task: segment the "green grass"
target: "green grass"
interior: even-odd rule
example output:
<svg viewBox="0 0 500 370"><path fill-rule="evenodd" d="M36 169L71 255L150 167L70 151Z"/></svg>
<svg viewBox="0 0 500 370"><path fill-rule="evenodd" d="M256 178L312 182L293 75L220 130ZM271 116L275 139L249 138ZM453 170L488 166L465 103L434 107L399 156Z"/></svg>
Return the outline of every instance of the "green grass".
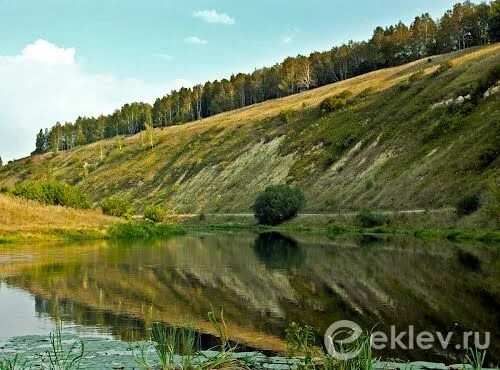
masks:
<svg viewBox="0 0 500 370"><path fill-rule="evenodd" d="M118 240L127 239L136 239L159 238L182 235L186 234L186 229L183 227L178 225L164 224L158 224L148 221L140 221L138 222L132 222L114 225L108 232L109 238Z"/></svg>

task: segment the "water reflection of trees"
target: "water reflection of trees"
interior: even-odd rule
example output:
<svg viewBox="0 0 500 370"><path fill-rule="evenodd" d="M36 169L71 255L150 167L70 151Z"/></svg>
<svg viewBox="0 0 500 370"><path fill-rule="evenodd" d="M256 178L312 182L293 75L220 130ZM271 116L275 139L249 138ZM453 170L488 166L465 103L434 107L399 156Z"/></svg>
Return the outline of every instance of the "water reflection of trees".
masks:
<svg viewBox="0 0 500 370"><path fill-rule="evenodd" d="M253 347L283 349L282 335L286 325L292 321L310 324L321 334L334 320L349 318L368 328L378 322L380 330L391 323L404 327L411 324L429 330L446 328L455 323L468 330L491 330L499 327L500 293L500 253L497 249L462 246L458 247L448 242L428 243L407 239L377 240L367 248L356 238L333 242L320 238L290 237L269 233L256 236L252 234L189 237L148 244L118 245L96 248L78 248L66 247L50 250L25 264L0 266L0 275L5 267L10 275L4 279L10 284L28 290L40 298L54 302L64 302L66 315L76 317L75 321L100 323L118 328L128 327L127 320L139 331L157 319L172 325L189 322L202 332L211 332L205 316L212 305L223 306L232 338ZM473 261L466 253L473 255L479 262ZM49 314L55 310L45 307ZM123 329L113 329L116 334Z"/></svg>
<svg viewBox="0 0 500 370"><path fill-rule="evenodd" d="M294 239L276 232L266 232L258 235L254 242L254 250L258 258L270 269L282 269L299 268L303 265L305 256L300 247Z"/></svg>

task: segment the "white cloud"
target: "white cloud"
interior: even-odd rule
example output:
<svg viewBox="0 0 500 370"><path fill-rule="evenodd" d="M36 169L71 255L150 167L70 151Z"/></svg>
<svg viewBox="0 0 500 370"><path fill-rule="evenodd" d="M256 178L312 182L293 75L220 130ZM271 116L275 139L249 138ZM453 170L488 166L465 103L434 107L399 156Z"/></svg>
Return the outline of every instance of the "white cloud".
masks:
<svg viewBox="0 0 500 370"><path fill-rule="evenodd" d="M166 61L169 61L173 59L173 58L170 54L162 53L156 53L158 54L153 54L157 57Z"/></svg>
<svg viewBox="0 0 500 370"><path fill-rule="evenodd" d="M67 49L61 48L42 39L39 39L32 44L27 45L22 51L19 59L28 61L32 61L47 64L71 64L75 62L75 48L69 48Z"/></svg>
<svg viewBox="0 0 500 370"><path fill-rule="evenodd" d="M293 38L290 36L287 36L283 37L281 41L283 42L281 43L287 44L291 44L293 42Z"/></svg>
<svg viewBox="0 0 500 370"><path fill-rule="evenodd" d="M56 122L74 121L78 116L106 114L128 102L139 101L153 102L155 98L163 95L171 89L189 85L189 81L181 80L167 82L150 83L135 78L120 78L107 74L98 74L86 72L78 59L74 48L62 48L43 40L27 45L17 56L0 56L0 155L4 161L29 154L34 148L35 136L39 129L52 126Z"/></svg>
<svg viewBox="0 0 500 370"><path fill-rule="evenodd" d="M209 23L217 23L221 24L230 25L234 24L235 22L234 18L233 18L228 15L224 13L219 13L214 9L210 10L195 11L193 14L194 17L202 19L204 22Z"/></svg>
<svg viewBox="0 0 500 370"><path fill-rule="evenodd" d="M209 42L205 40L195 36L189 36L184 39L185 42L188 43L198 45L204 45L208 43Z"/></svg>

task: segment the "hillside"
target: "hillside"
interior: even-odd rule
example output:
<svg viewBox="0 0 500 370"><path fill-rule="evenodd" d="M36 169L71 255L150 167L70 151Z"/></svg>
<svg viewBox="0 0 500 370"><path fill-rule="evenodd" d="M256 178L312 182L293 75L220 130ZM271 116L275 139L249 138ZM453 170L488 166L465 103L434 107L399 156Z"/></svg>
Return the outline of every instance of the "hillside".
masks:
<svg viewBox="0 0 500 370"><path fill-rule="evenodd" d="M70 208L57 206L47 206L36 202L8 196L0 194L0 213L2 217L0 225L0 241L7 240L65 239L102 236L106 228L120 221L113 217L105 216L98 212L91 210L78 210Z"/></svg>
<svg viewBox="0 0 500 370"><path fill-rule="evenodd" d="M29 179L53 179L75 185L84 190L97 202L114 193L129 200L139 213L147 204L160 204L173 213L195 213L202 212L225 213L248 212L257 192L270 184L287 182L304 190L308 203L306 212L331 212L364 208L387 209L442 208L451 205L462 193L481 192L484 197L488 176L500 177L500 94L493 94L473 106L469 103L444 105L438 103L469 94L476 81L491 67L500 63L500 43L416 61L405 65L377 71L299 94L210 117L196 122L154 130L153 136L154 148L150 149L145 132L119 140L110 139L62 152L37 155L13 162L0 169L0 185L12 186L17 182ZM317 107L326 98L346 90L353 92L348 107L326 114ZM437 73L440 64L448 59L454 64L450 69ZM423 74L413 76L410 83L409 77L420 70Z"/></svg>

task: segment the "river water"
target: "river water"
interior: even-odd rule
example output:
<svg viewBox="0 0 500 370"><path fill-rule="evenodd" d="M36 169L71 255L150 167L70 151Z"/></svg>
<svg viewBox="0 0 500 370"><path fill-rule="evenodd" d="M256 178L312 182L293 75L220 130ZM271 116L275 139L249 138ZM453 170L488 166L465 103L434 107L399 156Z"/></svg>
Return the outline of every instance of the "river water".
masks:
<svg viewBox="0 0 500 370"><path fill-rule="evenodd" d="M427 242L396 236L368 236L330 238L323 236L239 233L194 235L145 242L121 243L104 241L70 244L53 244L1 245L0 251L0 342L14 336L53 332L56 318L62 319L64 331L131 341L149 337L148 329L153 322L162 322L168 325L191 325L204 339L205 347L215 344L207 317L209 310L222 308L230 338L244 347L282 353L285 349L285 328L292 322L309 325L314 329L320 345L327 326L339 320L351 320L367 331L378 331L390 335L392 325L397 333L413 330L416 336L421 331L453 333L451 343L445 351L438 344L429 349L382 349L375 352L377 356L394 359L442 361L448 363L460 362L464 354L462 332L477 332L482 346L490 334L487 358L490 363L500 362L500 247L458 244L446 241ZM411 339L407 334L402 341L411 348ZM467 344L474 345L472 336Z"/></svg>

